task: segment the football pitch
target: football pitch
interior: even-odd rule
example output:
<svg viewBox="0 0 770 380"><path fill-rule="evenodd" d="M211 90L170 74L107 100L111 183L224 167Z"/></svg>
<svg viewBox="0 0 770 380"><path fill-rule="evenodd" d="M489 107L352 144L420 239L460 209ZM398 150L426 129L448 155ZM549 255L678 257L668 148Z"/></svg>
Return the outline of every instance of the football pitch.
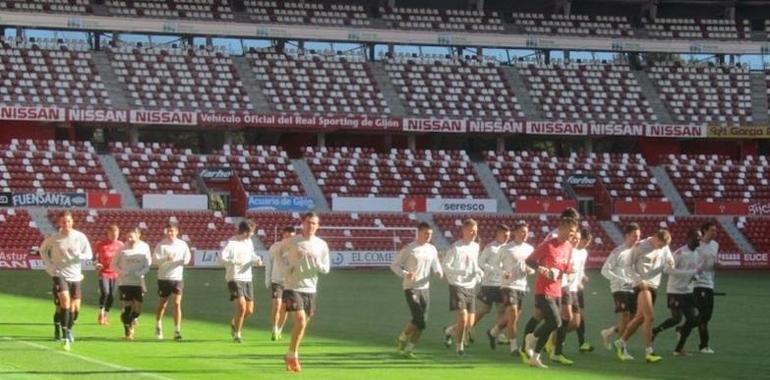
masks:
<svg viewBox="0 0 770 380"><path fill-rule="evenodd" d="M260 270L255 277L256 315L246 322L243 344L232 343L228 325L232 312L222 270L187 270L185 281L183 342L172 341L173 323L168 314L164 323L166 341L156 341L153 336L155 302L155 277L148 278L149 291L137 329L137 340L124 342L117 309L110 314L111 326L98 326L96 322L98 296L93 272L87 274L83 289L84 305L75 329L76 342L71 353L63 352L53 340L51 289L49 277L43 271L0 271L0 379L243 379L292 377L314 379L483 379L501 378L555 379L567 376L571 379L770 379L770 361L767 357L770 306L767 301L770 278L766 272L717 273L718 291L728 295L717 298L711 333L715 355L697 354L698 333L694 330L686 347L694 355L685 358L673 357L674 332L670 330L660 335L655 350L665 358L660 364L645 364L639 334L630 341L631 354L638 359L623 363L601 345L599 330L615 322L606 282L596 271L588 272L592 279L587 289L587 337L597 350L584 354L578 353L574 332L568 336L564 354L575 361L575 366L566 367L544 361L552 367L546 370L528 368L508 353L506 344L491 351L483 332L492 322L487 317L476 330L476 343L467 349L468 357L460 359L441 343L441 327L450 323L455 316L448 311L447 284L434 278L429 326L417 348L417 359L405 359L395 353L395 339L408 316L399 279L386 270L360 271L338 270L320 278L319 307L300 352L303 370L300 374L286 374L283 363L289 332L284 330L283 341L271 343L268 318L269 301ZM661 295L656 306L656 324L666 318L665 295ZM531 312L532 299L525 301L525 319L520 322L520 332Z"/></svg>

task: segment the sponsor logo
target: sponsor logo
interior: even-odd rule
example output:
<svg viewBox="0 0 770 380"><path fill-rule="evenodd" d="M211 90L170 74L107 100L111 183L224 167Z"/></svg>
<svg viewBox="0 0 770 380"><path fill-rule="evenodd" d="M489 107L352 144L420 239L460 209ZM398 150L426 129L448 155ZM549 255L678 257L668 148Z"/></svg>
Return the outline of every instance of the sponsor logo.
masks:
<svg viewBox="0 0 770 380"><path fill-rule="evenodd" d="M80 193L23 193L21 194L14 194L12 197L14 206L30 206L53 207L63 207L67 208L72 207L84 207L87 203L86 194Z"/></svg>
<svg viewBox="0 0 770 380"><path fill-rule="evenodd" d="M567 182L570 186L577 187L583 188L588 187L593 187L597 182L596 176L589 174L573 174L568 177Z"/></svg>
<svg viewBox="0 0 770 380"><path fill-rule="evenodd" d="M718 258L719 264L723 266L738 267L742 266L742 259L741 254L737 253L719 253Z"/></svg>
<svg viewBox="0 0 770 380"><path fill-rule="evenodd" d="M0 193L0 207L8 206L12 206L12 193Z"/></svg>
<svg viewBox="0 0 770 380"><path fill-rule="evenodd" d="M769 215L770 213L770 203L757 203L749 205L749 213L752 215Z"/></svg>
<svg viewBox="0 0 770 380"><path fill-rule="evenodd" d="M65 110L57 108L29 107L0 107L0 119L9 120L27 120L50 121L65 121Z"/></svg>
<svg viewBox="0 0 770 380"><path fill-rule="evenodd" d="M587 125L582 123L560 122L546 122L532 121L526 123L526 130L528 134L549 135L588 135L588 130Z"/></svg>
<svg viewBox="0 0 770 380"><path fill-rule="evenodd" d="M466 132L466 124L465 120L447 119L405 119L403 127L404 131L423 132L442 132L459 133Z"/></svg>
<svg viewBox="0 0 770 380"><path fill-rule="evenodd" d="M229 179L233 173L232 168L228 167L217 167L215 168L205 168L200 171L199 176L204 180L219 181L223 181Z"/></svg>
<svg viewBox="0 0 770 380"><path fill-rule="evenodd" d="M333 254L332 263L332 265L336 266L340 266L341 265L345 262L345 258L343 254L339 252L337 252Z"/></svg>
<svg viewBox="0 0 770 380"><path fill-rule="evenodd" d="M644 125L628 124L591 124L590 127L591 135L606 136L644 136Z"/></svg>
<svg viewBox="0 0 770 380"><path fill-rule="evenodd" d="M647 125L647 136L660 137L705 137L706 128L698 125Z"/></svg>

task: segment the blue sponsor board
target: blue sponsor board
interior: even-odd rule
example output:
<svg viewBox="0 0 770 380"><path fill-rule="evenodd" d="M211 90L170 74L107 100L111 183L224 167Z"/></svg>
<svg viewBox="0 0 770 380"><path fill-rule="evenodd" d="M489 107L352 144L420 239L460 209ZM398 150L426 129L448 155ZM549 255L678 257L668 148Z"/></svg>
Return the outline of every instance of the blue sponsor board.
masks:
<svg viewBox="0 0 770 380"><path fill-rule="evenodd" d="M248 210L284 211L295 212L311 211L315 209L315 205L312 198L303 196L250 196L248 200Z"/></svg>

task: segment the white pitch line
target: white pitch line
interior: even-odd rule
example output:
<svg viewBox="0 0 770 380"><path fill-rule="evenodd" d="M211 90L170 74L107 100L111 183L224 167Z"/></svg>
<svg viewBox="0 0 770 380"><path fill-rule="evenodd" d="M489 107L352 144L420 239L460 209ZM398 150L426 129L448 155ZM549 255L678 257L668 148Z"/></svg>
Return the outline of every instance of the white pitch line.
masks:
<svg viewBox="0 0 770 380"><path fill-rule="evenodd" d="M87 362L121 371L130 372L137 375L158 380L172 380L171 378L150 372L146 372L128 367L123 366L80 355L70 352L62 351L39 344L21 340L14 339L10 337L0 337L0 339L20 343L35 348L49 351L63 355L68 356Z"/></svg>

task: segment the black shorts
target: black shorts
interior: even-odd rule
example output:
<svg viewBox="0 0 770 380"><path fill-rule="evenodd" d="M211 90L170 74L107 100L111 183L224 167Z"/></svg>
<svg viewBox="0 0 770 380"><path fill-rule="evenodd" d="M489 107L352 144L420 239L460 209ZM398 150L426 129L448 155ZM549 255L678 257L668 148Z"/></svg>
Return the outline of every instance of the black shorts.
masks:
<svg viewBox="0 0 770 380"><path fill-rule="evenodd" d="M657 299L657 289L652 288L648 287L647 291L648 290L650 291L652 300L652 305L654 306ZM638 296L641 291L641 287L634 287L634 297L636 301L638 308Z"/></svg>
<svg viewBox="0 0 770 380"><path fill-rule="evenodd" d="M283 301L286 306L286 312L293 312L301 310L304 310L308 317L311 317L315 314L317 305L316 297L316 293L305 293L287 289L283 291Z"/></svg>
<svg viewBox="0 0 770 380"><path fill-rule="evenodd" d="M579 289L577 292L577 294L578 306L581 311L585 309L585 304L584 291L583 289Z"/></svg>
<svg viewBox="0 0 770 380"><path fill-rule="evenodd" d="M612 292L616 313L627 312L632 315L636 313L637 294L633 292L622 291Z"/></svg>
<svg viewBox="0 0 770 380"><path fill-rule="evenodd" d="M501 291L499 286L482 286L478 294L477 298L483 303L488 306L492 306L494 304L502 304L502 298Z"/></svg>
<svg viewBox="0 0 770 380"><path fill-rule="evenodd" d="M677 309L681 310L693 308L694 306L693 294L673 294L669 293L667 297L667 304L669 309Z"/></svg>
<svg viewBox="0 0 770 380"><path fill-rule="evenodd" d="M544 319L552 318L556 321L558 326L561 322L561 306L562 302L561 298L554 297L542 295L535 295L535 308L539 309Z"/></svg>
<svg viewBox="0 0 770 380"><path fill-rule="evenodd" d="M577 292L570 291L567 287L562 288L562 295L561 302L562 306L570 306L573 312L579 312L579 304L578 299Z"/></svg>
<svg viewBox="0 0 770 380"><path fill-rule="evenodd" d="M182 294L183 290L183 281L167 280L158 280L158 296L161 298L168 298L172 294Z"/></svg>
<svg viewBox="0 0 770 380"><path fill-rule="evenodd" d="M475 313L476 307L474 289L464 288L452 285L449 285L449 310L453 311L465 309L470 313Z"/></svg>
<svg viewBox="0 0 770 380"><path fill-rule="evenodd" d="M271 298L274 299L283 299L284 287L282 284L275 283L271 283Z"/></svg>
<svg viewBox="0 0 770 380"><path fill-rule="evenodd" d="M509 288L501 288L501 293L503 304L506 306L514 306L521 310L523 302L526 292Z"/></svg>
<svg viewBox="0 0 770 380"><path fill-rule="evenodd" d="M408 308L409 308L412 319L412 324L421 329L425 328L428 318L430 299L430 294L429 289L405 289L404 292Z"/></svg>
<svg viewBox="0 0 770 380"><path fill-rule="evenodd" d="M77 281L67 281L62 278L58 277L52 277L53 285L52 293L54 294L54 298L57 298L56 303L58 306L58 298L57 296L59 293L67 291L70 295L70 299L74 300L82 298L81 282Z"/></svg>
<svg viewBox="0 0 770 380"><path fill-rule="evenodd" d="M709 322L712 316L714 305L714 293L713 289L709 288L699 287L695 287L693 293L694 305L698 312L699 317L699 321L702 323Z"/></svg>
<svg viewBox="0 0 770 380"><path fill-rule="evenodd" d="M253 286L252 282L248 281L228 281L227 285L230 295L230 302L241 297L245 298L248 301L253 301Z"/></svg>
<svg viewBox="0 0 770 380"><path fill-rule="evenodd" d="M143 290L141 286L119 286L120 298L121 301L126 302L136 301L141 303L144 300L143 295Z"/></svg>

